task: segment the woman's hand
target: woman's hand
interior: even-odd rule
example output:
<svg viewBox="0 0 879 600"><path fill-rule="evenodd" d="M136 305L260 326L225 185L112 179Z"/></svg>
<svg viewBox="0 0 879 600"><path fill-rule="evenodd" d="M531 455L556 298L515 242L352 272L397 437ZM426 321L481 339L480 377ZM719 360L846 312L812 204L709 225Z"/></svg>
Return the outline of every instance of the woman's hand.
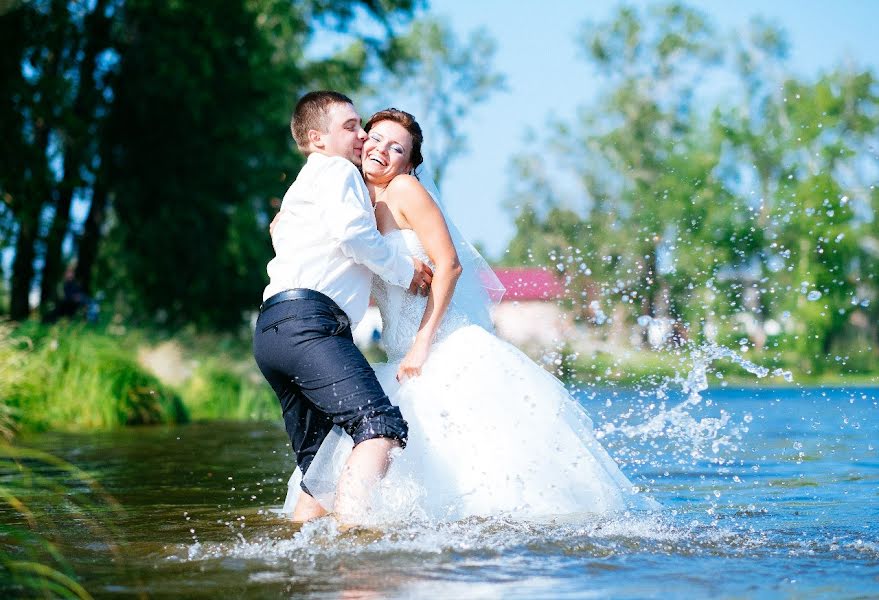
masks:
<svg viewBox="0 0 879 600"><path fill-rule="evenodd" d="M420 376L422 367L429 355L430 345L417 337L415 342L401 362L397 372L396 379L401 383L410 378Z"/></svg>
<svg viewBox="0 0 879 600"><path fill-rule="evenodd" d="M272 236L274 229L279 221L280 220L281 212L279 211L275 216L269 225L270 237Z"/></svg>

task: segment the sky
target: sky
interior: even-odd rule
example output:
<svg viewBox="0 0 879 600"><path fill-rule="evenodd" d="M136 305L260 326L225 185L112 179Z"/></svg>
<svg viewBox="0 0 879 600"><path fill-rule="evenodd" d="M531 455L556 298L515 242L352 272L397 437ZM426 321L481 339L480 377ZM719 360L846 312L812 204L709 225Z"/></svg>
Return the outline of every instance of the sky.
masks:
<svg viewBox="0 0 879 600"><path fill-rule="evenodd" d="M462 40L472 30L483 27L497 43L495 68L506 76L507 90L493 95L486 102L475 106L462 125L468 137L469 151L452 163L444 179L442 193L447 209L465 236L482 244L488 259L499 259L515 231L512 216L504 205L513 172L510 166L511 157L519 153L541 152L540 143L526 143L526 131L535 131L539 137L550 116L572 122L577 107L592 105L600 80L579 55L575 37L584 21L602 22L610 19L621 2L602 0L550 0L516 3L500 0L430 0L429 14L444 17ZM692 0L686 3L708 15L720 32L729 35L745 27L753 16L761 16L779 25L787 32L790 45L788 67L794 75L811 78L847 62L879 72L879 36L874 32L879 19L879 0L771 0ZM626 4L643 10L656 2L630 1ZM710 92L720 98L726 90L718 89Z"/></svg>
<svg viewBox="0 0 879 600"><path fill-rule="evenodd" d="M469 150L451 164L444 179L442 193L446 208L466 238L479 243L490 260L500 258L515 230L511 213L504 207L512 177L511 158L520 153L540 152L541 131L551 117L573 123L576 107L593 105L602 81L579 55L575 38L584 21L606 22L622 3L614 0L544 0L540 2L511 2L507 0L429 0L428 14L445 18L461 40L476 28L484 28L496 42L495 68L506 77L506 91L497 92L484 103L476 105L460 126L467 134ZM813 77L846 61L879 72L879 36L873 31L879 20L879 0L689 0L687 4L707 14L720 32L726 35L745 27L752 17L761 16L780 25L787 32L790 45L788 67L797 76ZM632 0L626 4L643 10L657 2ZM525 143L528 130L538 133L538 143ZM3 252L2 263L8 272L12 251ZM710 91L721 98L725 89Z"/></svg>

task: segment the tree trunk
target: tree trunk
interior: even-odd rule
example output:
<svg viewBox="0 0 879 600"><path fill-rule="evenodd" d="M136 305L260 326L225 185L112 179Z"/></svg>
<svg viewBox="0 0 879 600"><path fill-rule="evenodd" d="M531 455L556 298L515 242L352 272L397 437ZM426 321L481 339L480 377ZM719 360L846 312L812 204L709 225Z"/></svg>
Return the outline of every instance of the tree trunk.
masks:
<svg viewBox="0 0 879 600"><path fill-rule="evenodd" d="M56 203L55 213L50 230L46 239L45 258L41 277L40 306L41 314L45 315L51 308L57 300L57 289L63 273L62 260L62 245L69 226L73 189L65 185L58 195L58 199Z"/></svg>
<svg viewBox="0 0 879 600"><path fill-rule="evenodd" d="M34 275L34 264L39 227L39 217L43 202L39 199L33 199L31 205L19 213L19 226L12 272L10 298L10 318L17 321L28 319L30 312L29 296Z"/></svg>
<svg viewBox="0 0 879 600"><path fill-rule="evenodd" d="M14 320L23 320L29 317L30 313L29 297L35 273L34 264L36 256L36 246L39 236L40 219L43 207L51 192L50 176L48 162L49 127L44 121L39 126L34 147L34 155L37 163L33 167L32 178L23 195L15 200L12 210L18 225L18 231L10 290L10 318Z"/></svg>
<svg viewBox="0 0 879 600"><path fill-rule="evenodd" d="M57 0L51 3L51 14L60 21L50 27L46 46L48 50L46 62L38 82L39 98L32 106L33 113L28 119L34 130L34 144L26 150L30 164L29 175L23 182L23 192L16 199L11 209L18 226L18 231L10 290L10 319L21 320L28 318L30 313L29 297L35 274L34 267L42 210L52 194L54 184L49 159L50 132L57 121L59 98L56 84L61 80L63 68L63 51L67 43L68 27L68 15L63 1Z"/></svg>
<svg viewBox="0 0 879 600"><path fill-rule="evenodd" d="M96 262L102 230L105 218L108 201L108 189L100 172L95 183L89 212L84 225L83 234L79 244L77 265L75 275L77 280L89 296L93 294L92 283L93 269Z"/></svg>
<svg viewBox="0 0 879 600"><path fill-rule="evenodd" d="M100 100L100 94L96 87L95 74L97 55L108 43L109 21L104 15L106 0L99 0L92 12L85 18L85 42L84 55L79 65L78 81L79 85L72 109L72 119L66 131L67 142L64 155L64 178L60 185L52 225L46 239L45 259L41 282L40 308L44 316L57 299L57 290L63 274L63 242L70 226L70 211L75 190L82 185L80 172L89 158L88 150L90 125L95 121L97 105Z"/></svg>

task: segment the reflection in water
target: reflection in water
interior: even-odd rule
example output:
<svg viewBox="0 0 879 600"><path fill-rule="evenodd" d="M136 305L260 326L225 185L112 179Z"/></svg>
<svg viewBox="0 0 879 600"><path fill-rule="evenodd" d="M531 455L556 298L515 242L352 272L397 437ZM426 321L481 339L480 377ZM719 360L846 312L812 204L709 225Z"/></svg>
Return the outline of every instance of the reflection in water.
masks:
<svg viewBox="0 0 879 600"><path fill-rule="evenodd" d="M58 453L97 477L126 510L115 525L125 536L124 552L133 574L124 580L110 567L106 550L85 538L65 540L65 549L90 590L99 595L145 593L154 596L308 597L312 598L618 596L809 596L813 595L874 596L879 594L879 539L874 524L877 520L879 412L876 389L700 389L695 403L692 394L656 389L643 391L593 390L581 395L606 446L636 484L647 488L665 508L660 514L632 514L598 518L586 514L550 522L526 523L500 519L471 519L450 523L410 522L389 529L339 532L330 518L298 527L278 515L292 461L281 424L202 424L173 428L148 428L101 435L42 435L24 441Z"/></svg>

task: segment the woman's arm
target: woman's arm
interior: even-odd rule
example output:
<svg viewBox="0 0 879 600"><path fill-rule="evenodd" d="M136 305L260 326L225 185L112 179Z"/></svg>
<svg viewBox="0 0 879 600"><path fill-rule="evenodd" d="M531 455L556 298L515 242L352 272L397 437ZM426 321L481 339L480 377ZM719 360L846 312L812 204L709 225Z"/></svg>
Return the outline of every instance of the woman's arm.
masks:
<svg viewBox="0 0 879 600"><path fill-rule="evenodd" d="M426 308L414 344L401 363L397 375L398 380L420 375L422 366L426 360L433 340L449 305L462 269L442 212L418 180L410 175L400 175L393 180L387 191L392 201L409 226L414 230L434 266L434 271Z"/></svg>

